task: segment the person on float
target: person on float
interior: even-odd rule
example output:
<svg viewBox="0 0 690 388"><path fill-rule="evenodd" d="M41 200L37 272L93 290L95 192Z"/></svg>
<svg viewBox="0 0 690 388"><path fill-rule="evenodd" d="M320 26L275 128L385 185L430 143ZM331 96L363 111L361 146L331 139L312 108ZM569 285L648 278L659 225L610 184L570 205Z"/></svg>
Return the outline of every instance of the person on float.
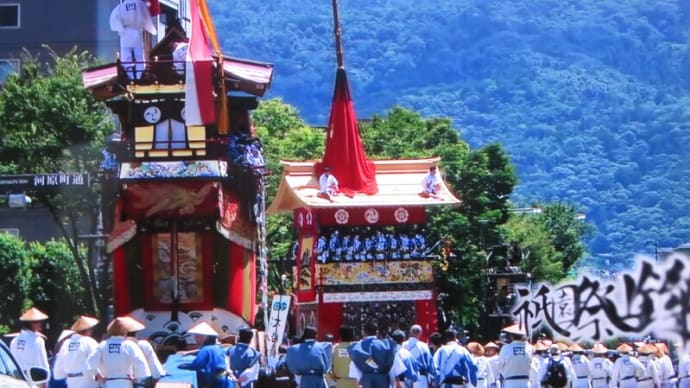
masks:
<svg viewBox="0 0 690 388"><path fill-rule="evenodd" d="M50 371L49 366L45 342L45 337L41 332L44 322L50 317L46 314L34 307L27 310L19 317L22 327L19 334L10 341L10 351L24 372L29 376L29 370L33 367L39 367Z"/></svg>
<svg viewBox="0 0 690 388"><path fill-rule="evenodd" d="M444 331L444 337L445 343L433 356L435 367L437 371L436 382L440 387L447 388L461 388L465 387L476 386L477 382L477 366L467 349L460 344L457 339L457 332L451 328Z"/></svg>
<svg viewBox="0 0 690 388"><path fill-rule="evenodd" d="M357 383L354 379L349 377L351 371L349 371L351 359L348 352L348 348L354 343L354 337L355 335L354 328L349 326L341 326L339 332L340 338L340 342L333 347L332 364L331 373L335 381L336 388L357 388Z"/></svg>
<svg viewBox="0 0 690 388"><path fill-rule="evenodd" d="M56 378L54 373L55 365L57 360L57 356L62 346L75 332L70 329L64 329L60 334L53 348L53 353L52 357L49 357L49 364L52 372L50 380L48 382L48 388L67 388L67 382L65 377L60 378Z"/></svg>
<svg viewBox="0 0 690 388"><path fill-rule="evenodd" d="M374 320L367 323L364 329L365 338L353 344L348 350L351 358L350 371L350 377L356 379L361 388L376 388L387 387L391 384L389 373L393 365L395 357L395 344L390 340L378 339L378 325Z"/></svg>
<svg viewBox="0 0 690 388"><path fill-rule="evenodd" d="M430 166L428 174L425 177L422 182L423 189L421 195L427 198L432 197L430 198L440 199L440 195L441 185L440 180L437 175L437 167L434 165Z"/></svg>
<svg viewBox="0 0 690 388"><path fill-rule="evenodd" d="M406 336L402 330L395 330L391 335L391 337L396 344L396 350L394 363L389 373L392 384L391 385L392 388L405 388L412 387L414 383L418 381L420 377L415 361L411 353L403 345Z"/></svg>
<svg viewBox="0 0 690 388"><path fill-rule="evenodd" d="M644 377L637 377L637 388L655 388L660 386L661 382L658 365L655 359L654 359L657 348L652 344L648 343L639 348L639 356L638 358L645 370Z"/></svg>
<svg viewBox="0 0 690 388"><path fill-rule="evenodd" d="M256 350L250 346L254 334L252 330L248 328L244 328L239 331L238 341L236 345L227 350L227 355L229 356L230 368L233 374L234 378L242 388L251 387L258 378L260 366L260 360L261 354Z"/></svg>
<svg viewBox="0 0 690 388"><path fill-rule="evenodd" d="M92 355L96 352L99 344L92 336L94 327L99 323L98 319L87 316L81 316L72 324L71 329L74 333L69 340L63 343L57 355L56 361L53 372L56 378L65 378L68 388L96 388L100 385L96 380L97 370L89 368L87 362Z"/></svg>
<svg viewBox="0 0 690 388"><path fill-rule="evenodd" d="M591 388L590 379L590 361L585 354L585 349L578 344L572 344L568 349L572 354L570 358L573 369L575 373L575 379L573 383L573 388Z"/></svg>
<svg viewBox="0 0 690 388"><path fill-rule="evenodd" d="M120 61L124 64L126 73L129 75L130 79L139 79L144 71L146 64L146 59L144 55L144 30L156 36L157 31L145 0L124 0L114 8L110 15L110 26L111 30L117 32L120 37Z"/></svg>
<svg viewBox="0 0 690 388"><path fill-rule="evenodd" d="M339 190L339 183L336 177L332 175L330 167L326 166L323 171L319 178L319 191L318 196L325 199L332 201L332 198L338 194Z"/></svg>
<svg viewBox="0 0 690 388"><path fill-rule="evenodd" d="M127 338L127 333L141 330L146 327L139 322L129 317L117 317L111 321L107 327L108 338L100 343L95 351L87 361L88 369L97 370L97 378L101 383L101 388L131 388L144 382L151 373L145 356L137 344Z"/></svg>
<svg viewBox="0 0 690 388"><path fill-rule="evenodd" d="M229 388L231 384L227 371L227 365L225 351L217 342L218 333L208 322L202 321L187 329L187 333L195 336L196 343L201 345L196 354L195 358L192 362L180 364L178 369L194 370L197 374L197 382L199 387L206 388Z"/></svg>
<svg viewBox="0 0 690 388"><path fill-rule="evenodd" d="M411 326L409 333L409 338L403 343L403 347L407 349L411 353L416 365L419 375L419 379L413 384L413 388L428 388L430 383L434 381L436 374L436 370L434 366L433 359L429 346L424 342L420 338L422 334L422 327L417 324Z"/></svg>
<svg viewBox="0 0 690 388"><path fill-rule="evenodd" d="M613 363L608 359L607 355L609 351L607 347L597 342L591 349L593 357L590 361L589 368L590 380L592 388L609 388L609 384L612 378Z"/></svg>
<svg viewBox="0 0 690 388"><path fill-rule="evenodd" d="M506 388L524 388L529 386L529 381L537 378L537 370L532 358L531 346L525 341L526 333L525 329L518 324L514 324L503 328L502 332L505 336L507 343L500 348L498 364L502 378L502 386Z"/></svg>
<svg viewBox="0 0 690 388"><path fill-rule="evenodd" d="M332 363L333 344L329 342L320 342L316 341L317 330L312 326L308 326L304 328L303 337L303 342L297 345L293 345L288 348L286 356L286 363L289 370L292 374L299 377L299 388L327 388L327 383L324 376L330 371Z"/></svg>
<svg viewBox="0 0 690 388"><path fill-rule="evenodd" d="M637 379L645 377L645 369L638 359L633 356L633 348L629 345L623 342L617 349L620 355L613 365L612 378L612 385L621 388L637 388Z"/></svg>
<svg viewBox="0 0 690 388"><path fill-rule="evenodd" d="M466 345L468 350L472 356L477 367L477 383L476 388L489 388L494 386L495 380L488 358L485 357L485 349L479 342L471 342Z"/></svg>
<svg viewBox="0 0 690 388"><path fill-rule="evenodd" d="M493 388L501 388L501 376L499 364L499 359L498 354L500 349L499 345L492 341L488 341L484 346L484 357L486 358L491 370L494 377L494 384Z"/></svg>

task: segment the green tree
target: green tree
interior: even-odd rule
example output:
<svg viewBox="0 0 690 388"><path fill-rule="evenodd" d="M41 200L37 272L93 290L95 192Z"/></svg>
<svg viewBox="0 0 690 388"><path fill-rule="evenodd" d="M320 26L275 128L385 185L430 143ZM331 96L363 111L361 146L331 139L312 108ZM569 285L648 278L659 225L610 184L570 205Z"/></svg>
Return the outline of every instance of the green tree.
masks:
<svg viewBox="0 0 690 388"><path fill-rule="evenodd" d="M106 134L112 132L112 121L104 106L93 99L89 92L82 87L80 69L94 63L89 53L72 51L60 57L51 51L49 61L42 63L37 59L27 56L23 59L21 74L9 76L0 94L0 120L4 123L0 128L0 164L4 173L96 172L102 158L103 140ZM84 297L88 311L96 313L101 299L96 291L95 270L91 260L84 257L93 257L95 246L93 242L88 243L88 254L84 256L79 250L78 236L80 232L79 225L85 222L88 233L95 233L98 219L99 200L98 189L95 185L88 190L75 191L66 189L59 192L32 194L37 201L49 209L56 224L61 230L80 275L81 282L84 286Z"/></svg>
<svg viewBox="0 0 690 388"><path fill-rule="evenodd" d="M71 325L76 316L86 313L86 305L83 298L84 292L84 286L81 282L80 275L69 247L65 242L52 240L44 243L33 242L28 245L27 251L29 256L28 267L30 274L30 284L28 288L27 298L49 315L50 330L49 334L58 335L62 328Z"/></svg>
<svg viewBox="0 0 690 388"><path fill-rule="evenodd" d="M325 142L325 135L322 129L309 127L300 117L296 109L278 99L263 101L253 115L253 122L258 136L262 139L264 150L264 157L267 162L268 169L271 173L267 180L267 203L270 204L274 197L281 179L282 171L280 160L290 160L297 161L318 159L322 156ZM269 248L269 259L271 263L268 276L269 288L277 292L281 287L281 274L291 278L291 248L297 236L292 226L292 213L270 215L267 219L267 244Z"/></svg>
<svg viewBox="0 0 690 388"><path fill-rule="evenodd" d="M438 287L440 292L446 295L445 306L453 312L454 319L464 325L476 326L483 307L481 303L481 274L485 264L484 241L492 236L499 236L498 227L508 219L508 206L507 199L517 181L513 166L501 146L497 144L471 151L468 144L461 139L457 130L453 128L449 120L442 118L424 118L419 113L400 107L393 107L385 117L375 116L370 123L362 126L363 140L371 158L401 158L442 156L441 169L446 181L462 200L462 204L456 208L429 209L428 234L432 241L451 239L455 259L451 260L447 271L439 273Z"/></svg>
<svg viewBox="0 0 690 388"><path fill-rule="evenodd" d="M529 214L520 214L511 217L509 221L502 227L506 240L518 242L523 253L524 261L521 265L523 271L531 273L535 282L544 281L552 283L556 283L564 277L564 269L562 261L562 254L555 249L552 243L551 234L546 228L544 222L535 215Z"/></svg>
<svg viewBox="0 0 690 388"><path fill-rule="evenodd" d="M4 325L10 327L15 327L18 319L24 307L24 299L28 293L29 283L28 279L29 275L27 264L29 257L23 242L19 239L7 233L0 233L0 268L3 268L0 272L0 303L0 325Z"/></svg>
<svg viewBox="0 0 690 388"><path fill-rule="evenodd" d="M536 281L547 281L553 283L560 281L570 273L574 266L584 255L586 251L584 241L590 231L591 227L573 205L562 203L545 204L540 213L515 213L511 215L510 219L501 229L506 240L518 242L526 258L525 270L532 273Z"/></svg>

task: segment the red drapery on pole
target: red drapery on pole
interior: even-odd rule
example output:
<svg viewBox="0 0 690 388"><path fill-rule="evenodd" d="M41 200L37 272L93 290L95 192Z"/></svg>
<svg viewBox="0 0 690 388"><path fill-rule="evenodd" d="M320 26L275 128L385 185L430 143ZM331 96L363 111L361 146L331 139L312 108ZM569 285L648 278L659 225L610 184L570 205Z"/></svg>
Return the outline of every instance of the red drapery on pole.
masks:
<svg viewBox="0 0 690 388"><path fill-rule="evenodd" d="M359 132L356 116L352 102L346 72L342 67L337 69L333 101L330 114L325 151L321 165L316 166L316 173L320 175L326 165L330 167L333 175L338 179L340 190L346 195L354 193L374 194L378 192L375 167L373 163L367 159Z"/></svg>
<svg viewBox="0 0 690 388"><path fill-rule="evenodd" d="M149 12L151 15L152 16L156 16L160 14L161 12L159 1L160 0L150 0L149 11Z"/></svg>
<svg viewBox="0 0 690 388"><path fill-rule="evenodd" d="M216 119L214 90L212 77L213 73L213 62L208 34L203 24L202 15L198 0L190 0L191 30L186 60L185 111L187 125L204 125L214 123Z"/></svg>

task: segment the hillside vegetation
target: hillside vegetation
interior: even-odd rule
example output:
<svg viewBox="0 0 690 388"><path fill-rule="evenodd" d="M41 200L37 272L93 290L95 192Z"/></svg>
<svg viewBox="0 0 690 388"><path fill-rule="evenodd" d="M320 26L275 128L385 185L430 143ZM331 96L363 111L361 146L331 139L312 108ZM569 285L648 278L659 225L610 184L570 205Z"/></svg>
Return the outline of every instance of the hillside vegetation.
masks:
<svg viewBox="0 0 690 388"><path fill-rule="evenodd" d="M690 237L690 154L685 149L690 140L690 53L687 42L690 29L690 1L536 0L525 2L506 0L382 0L378 1L340 0L346 65L359 118L367 118L401 104L426 116L447 116L473 148L500 142L515 164L520 183L511 200L518 205L562 201L576 204L597 228L588 245L592 257L614 257L614 265L622 268L635 251L653 253L655 244L674 247ZM331 2L322 0L248 2L235 0L210 0L212 12L226 54L276 63L275 81L270 95L297 107L307 122L321 126L327 119L335 72Z"/></svg>

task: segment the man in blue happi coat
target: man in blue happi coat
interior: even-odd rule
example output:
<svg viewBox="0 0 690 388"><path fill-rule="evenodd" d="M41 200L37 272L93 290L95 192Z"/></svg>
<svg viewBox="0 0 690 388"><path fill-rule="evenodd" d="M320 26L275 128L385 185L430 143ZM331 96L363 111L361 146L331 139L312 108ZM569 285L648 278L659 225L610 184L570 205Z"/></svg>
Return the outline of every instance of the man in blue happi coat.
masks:
<svg viewBox="0 0 690 388"><path fill-rule="evenodd" d="M420 340L422 332L422 326L415 324L410 329L408 340L403 343L403 347L407 349L411 354L414 360L420 376L418 381L412 386L415 388L428 388L434 380L436 372L431 352L427 344Z"/></svg>
<svg viewBox="0 0 690 388"><path fill-rule="evenodd" d="M365 328L364 333L366 337L360 341L354 344L348 349L352 362L350 370L350 377L355 378L359 383L362 388L374 388L389 387L391 383L389 376L390 371L394 361L396 348L395 343L389 339L383 340L377 338L378 330L376 322L371 321Z"/></svg>
<svg viewBox="0 0 690 388"><path fill-rule="evenodd" d="M332 364L332 351L333 344L329 342L316 342L316 328L307 326L304 330L302 343L295 345L289 347L286 356L287 367L291 373L300 378L299 383L299 388L327 388L328 386L323 375L329 371Z"/></svg>
<svg viewBox="0 0 690 388"><path fill-rule="evenodd" d="M457 341L457 332L452 328L445 331L444 336L446 343L434 354L433 358L438 371L437 380L438 385L442 388L465 388L470 386L467 384L477 385L477 372L478 368L467 349Z"/></svg>
<svg viewBox="0 0 690 388"><path fill-rule="evenodd" d="M229 388L230 385L226 371L225 351L217 344L217 340L218 333L206 322L200 322L187 331L188 334L195 334L196 342L201 345L193 362L180 364L177 368L182 369L195 370L197 375L198 387L203 388Z"/></svg>
<svg viewBox="0 0 690 388"><path fill-rule="evenodd" d="M419 373L412 355L409 350L403 347L402 345L405 339L405 333L401 330L396 330L390 335L396 344L396 351L394 363L390 373L391 377L396 383L396 387L413 388L413 384L419 380Z"/></svg>
<svg viewBox="0 0 690 388"><path fill-rule="evenodd" d="M227 354L229 358L230 368L235 379L239 383L241 388L249 388L253 387L254 382L258 379L260 363L259 362L261 354L253 348L249 346L253 337L253 330L246 328L242 328L239 332L238 340L236 345L227 350Z"/></svg>

